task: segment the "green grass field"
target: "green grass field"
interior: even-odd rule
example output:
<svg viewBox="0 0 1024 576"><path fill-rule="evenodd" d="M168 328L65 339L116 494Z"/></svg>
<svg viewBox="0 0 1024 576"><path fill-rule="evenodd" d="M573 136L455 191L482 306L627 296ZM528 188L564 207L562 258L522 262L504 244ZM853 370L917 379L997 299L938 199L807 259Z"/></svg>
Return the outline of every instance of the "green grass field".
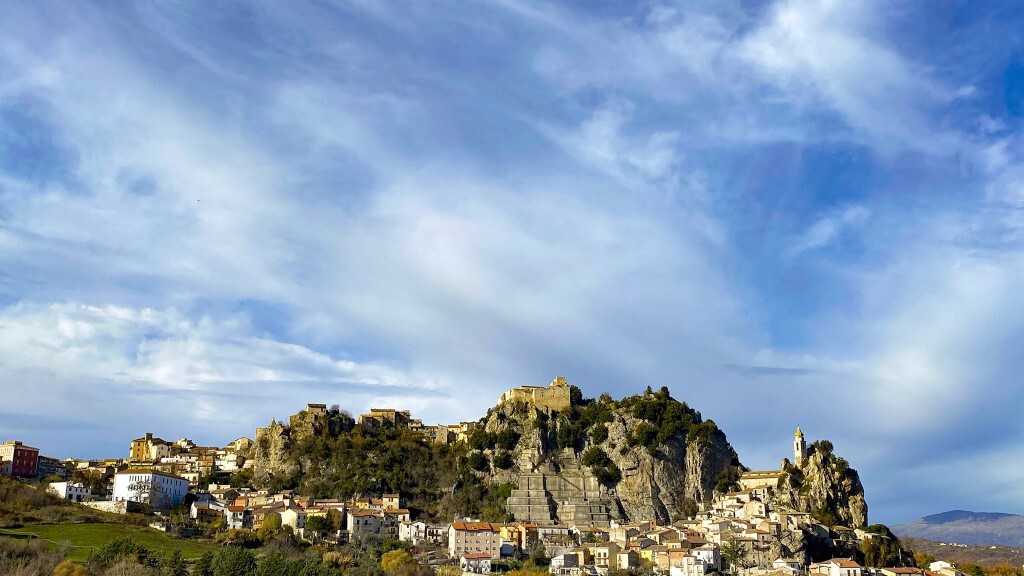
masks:
<svg viewBox="0 0 1024 576"><path fill-rule="evenodd" d="M190 539L177 539L154 529L118 524L94 524L31 525L15 530L4 529L0 531L2 536L27 537L30 533L54 542L67 541L76 546L70 556L73 561L85 562L92 551L118 538L130 537L136 542L148 548L160 556L164 556L179 548L186 559L197 558L207 551L214 551L217 547L213 542Z"/></svg>

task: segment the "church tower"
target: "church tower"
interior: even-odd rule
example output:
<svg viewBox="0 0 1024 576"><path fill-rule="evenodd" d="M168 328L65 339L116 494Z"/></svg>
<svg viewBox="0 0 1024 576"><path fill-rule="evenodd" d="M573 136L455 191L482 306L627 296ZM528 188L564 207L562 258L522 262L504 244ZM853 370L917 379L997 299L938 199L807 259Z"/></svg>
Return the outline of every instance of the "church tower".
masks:
<svg viewBox="0 0 1024 576"><path fill-rule="evenodd" d="M807 456L807 450L804 436L800 428L798 427L795 434L794 443L794 455L795 463L799 468Z"/></svg>

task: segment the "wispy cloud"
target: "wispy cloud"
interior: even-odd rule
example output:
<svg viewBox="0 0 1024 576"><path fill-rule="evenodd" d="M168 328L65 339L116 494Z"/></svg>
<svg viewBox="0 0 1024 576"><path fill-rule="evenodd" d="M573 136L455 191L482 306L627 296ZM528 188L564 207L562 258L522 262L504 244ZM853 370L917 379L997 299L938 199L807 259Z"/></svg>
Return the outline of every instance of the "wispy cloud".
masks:
<svg viewBox="0 0 1024 576"><path fill-rule="evenodd" d="M820 248L834 241L844 229L861 225L870 217L870 210L862 206L854 206L843 209L836 214L824 217L818 220L803 234L797 240L788 253L790 257L795 257L806 251Z"/></svg>

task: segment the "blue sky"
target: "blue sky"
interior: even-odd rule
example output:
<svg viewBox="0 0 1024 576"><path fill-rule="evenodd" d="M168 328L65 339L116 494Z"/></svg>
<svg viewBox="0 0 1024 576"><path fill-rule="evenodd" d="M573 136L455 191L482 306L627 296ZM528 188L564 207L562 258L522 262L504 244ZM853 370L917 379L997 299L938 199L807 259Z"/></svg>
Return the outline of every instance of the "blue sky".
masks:
<svg viewBox="0 0 1024 576"><path fill-rule="evenodd" d="M768 2L371 2L24 3L7 7L0 32L0 435L30 442L59 457L123 455L130 439L146 431L219 445L318 400L359 412L372 405L408 408L429 423L478 418L505 389L564 375L588 394L629 394L664 385L721 425L749 467L772 467L789 454L791 433L799 423L812 439L828 437L863 475L873 520L894 523L953 508L1024 513L1022 346L1024 342L1024 22L1011 2L854 2L795 0Z"/></svg>

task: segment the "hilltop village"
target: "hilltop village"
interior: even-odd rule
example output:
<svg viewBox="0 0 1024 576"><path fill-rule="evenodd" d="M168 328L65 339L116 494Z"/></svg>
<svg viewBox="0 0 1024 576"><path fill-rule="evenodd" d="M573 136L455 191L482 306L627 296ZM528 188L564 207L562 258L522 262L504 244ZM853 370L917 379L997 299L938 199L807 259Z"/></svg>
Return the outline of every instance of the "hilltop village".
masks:
<svg viewBox="0 0 1024 576"><path fill-rule="evenodd" d="M542 558L551 574L579 576L622 571L650 571L678 576L741 571L747 575L907 576L928 571L895 566L902 561L898 542L884 526L870 525L857 474L822 441L809 445L798 427L779 470L745 470L718 428L662 389L616 402L606 397L587 401L561 376L545 387L525 386L506 392L486 417L472 423L425 425L406 410L379 407L352 419L335 406L309 404L285 423L276 421L222 447L200 446L187 439L166 440L148 433L127 443L127 458L59 461L19 442L7 442L0 450L0 466L7 477L49 480L50 493L105 512L152 514L150 525L162 531L188 533L199 525L215 532L257 532L271 523L319 545L344 544L368 537L397 540L424 554L431 565L454 564L467 573L487 574L500 569L506 559ZM322 482L305 493L309 478L329 466L315 454L294 455L324 438L348 439L354 433L361 439L393 438L457 457L464 474L435 491L450 500L469 484L498 499L499 507L488 519L468 514L443 518L428 498L398 491L323 496L339 483ZM962 576L953 565L930 566L936 576ZM391 466L413 466L411 460ZM274 485L293 481L287 489Z"/></svg>

